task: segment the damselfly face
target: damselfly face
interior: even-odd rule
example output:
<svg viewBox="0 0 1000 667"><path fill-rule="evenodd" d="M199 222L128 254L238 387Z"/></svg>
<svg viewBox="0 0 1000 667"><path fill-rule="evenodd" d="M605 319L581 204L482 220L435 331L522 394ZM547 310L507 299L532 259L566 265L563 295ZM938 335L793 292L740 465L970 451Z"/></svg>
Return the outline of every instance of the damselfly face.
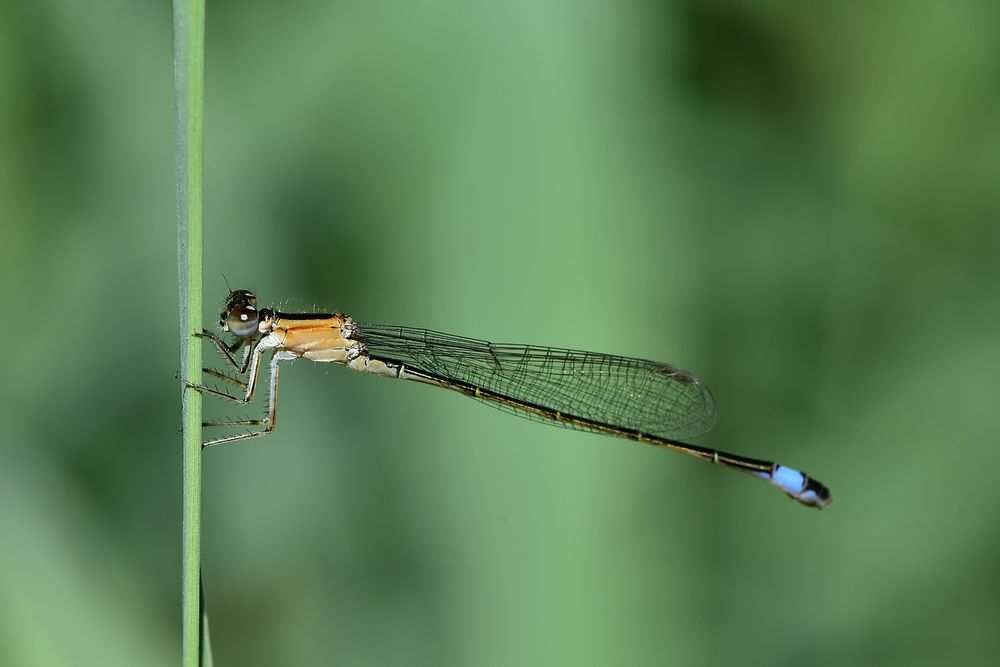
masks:
<svg viewBox="0 0 1000 667"><path fill-rule="evenodd" d="M246 338L258 332L258 312L256 306L257 300L255 294L248 290L236 290L229 293L224 311L220 313L220 326L223 331L227 331L241 338Z"/></svg>

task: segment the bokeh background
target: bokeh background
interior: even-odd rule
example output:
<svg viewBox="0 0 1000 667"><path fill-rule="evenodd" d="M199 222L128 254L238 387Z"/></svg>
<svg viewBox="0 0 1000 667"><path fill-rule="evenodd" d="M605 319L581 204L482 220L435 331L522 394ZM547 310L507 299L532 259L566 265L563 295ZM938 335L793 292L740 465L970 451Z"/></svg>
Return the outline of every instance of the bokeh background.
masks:
<svg viewBox="0 0 1000 667"><path fill-rule="evenodd" d="M204 571L216 665L879 665L996 664L1000 653L1000 453L997 422L1000 386L1000 9L992 2L849 3L822 7L758 1L211 2L207 13L206 322L214 321L229 281L287 309L339 309L365 321L421 326L486 338L616 352L678 363L710 384L720 406L720 426L701 443L800 467L830 485L836 502L821 513L801 507L760 482L653 448L515 419L453 394L298 361L284 370L279 432L263 441L209 451L204 458ZM5 339L0 385L0 665L170 665L179 662L180 462L171 10L168 2L45 0L0 8L0 288Z"/></svg>

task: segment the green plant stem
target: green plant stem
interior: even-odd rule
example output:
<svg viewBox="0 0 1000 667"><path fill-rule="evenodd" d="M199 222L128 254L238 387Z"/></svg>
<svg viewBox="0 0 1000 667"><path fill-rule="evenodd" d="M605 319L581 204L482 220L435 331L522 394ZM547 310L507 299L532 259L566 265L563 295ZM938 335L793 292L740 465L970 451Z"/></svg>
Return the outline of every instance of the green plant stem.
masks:
<svg viewBox="0 0 1000 667"><path fill-rule="evenodd" d="M202 330L202 268L204 43L204 0L173 0L174 33L174 68L176 111L176 161L181 377L187 382L201 384L201 347L191 335ZM183 496L182 555L182 664L186 667L196 667L202 662L202 615L200 573L202 405L199 392L182 390Z"/></svg>

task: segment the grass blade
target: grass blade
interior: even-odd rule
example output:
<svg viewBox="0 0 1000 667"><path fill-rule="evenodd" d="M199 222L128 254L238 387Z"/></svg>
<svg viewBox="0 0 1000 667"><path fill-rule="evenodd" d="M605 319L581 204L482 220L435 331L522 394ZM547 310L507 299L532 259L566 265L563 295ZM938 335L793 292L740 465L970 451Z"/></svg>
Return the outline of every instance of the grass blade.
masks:
<svg viewBox="0 0 1000 667"><path fill-rule="evenodd" d="M175 97L176 103L176 182L178 241L178 276L180 311L180 344L181 378L192 383L201 383L201 347L191 335L202 329L202 267L204 47L204 0L173 0ZM186 667L195 667L202 663L203 650L208 649L207 622L202 602L200 570L202 402L199 392L182 390L183 503L182 544L182 664Z"/></svg>

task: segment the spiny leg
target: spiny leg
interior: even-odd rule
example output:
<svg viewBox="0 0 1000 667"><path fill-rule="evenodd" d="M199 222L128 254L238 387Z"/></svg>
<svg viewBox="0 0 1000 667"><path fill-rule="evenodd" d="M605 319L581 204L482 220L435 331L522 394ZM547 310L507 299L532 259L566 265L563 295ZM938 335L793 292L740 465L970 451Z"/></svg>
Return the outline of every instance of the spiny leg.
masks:
<svg viewBox="0 0 1000 667"><path fill-rule="evenodd" d="M266 348L263 342L256 344L249 356L251 360L249 364L250 374L246 383L229 377L217 372L206 369L210 375L220 377L245 387L246 391L242 398L205 385L185 382L187 387L208 395L212 395L239 403L247 404L251 401L255 393L262 357L262 353Z"/></svg>
<svg viewBox="0 0 1000 667"><path fill-rule="evenodd" d="M233 354L245 341L240 339L229 345L216 334L203 328L202 332L191 334L197 338L208 339L214 344L218 351L230 364L235 369L239 370L241 366L236 360Z"/></svg>
<svg viewBox="0 0 1000 667"><path fill-rule="evenodd" d="M247 387L247 383L237 378L234 378L216 370L207 368L202 368L203 372L214 377L239 386L245 391Z"/></svg>
<svg viewBox="0 0 1000 667"><path fill-rule="evenodd" d="M241 425L252 426L264 426L262 430L217 438L206 442L202 445L203 449L209 447L263 436L273 431L276 424L276 411L279 371L279 362L288 359L294 359L295 355L286 351L278 350L273 355L270 364L270 376L269 397L267 415L264 419L228 420L206 423L205 426L237 426ZM257 375L256 370L253 375ZM259 368L259 359L257 365Z"/></svg>
<svg viewBox="0 0 1000 667"><path fill-rule="evenodd" d="M205 427L228 426L258 426L264 424L266 420L264 419L254 419L248 418L246 419L229 419L206 421L201 424Z"/></svg>
<svg viewBox="0 0 1000 667"><path fill-rule="evenodd" d="M246 391L249 387L248 383L240 379L210 368L202 368L203 373L235 385ZM213 389L204 385L192 386L200 391L232 400L244 403L250 400L234 396L223 391ZM250 358L252 348L248 347L245 356L247 360ZM246 369L244 367L243 371L237 371L243 373ZM198 388L203 386L203 389Z"/></svg>
<svg viewBox="0 0 1000 667"><path fill-rule="evenodd" d="M195 338L209 339L215 346L219 352L240 375L245 374L250 360L251 352L254 347L255 339L251 338L240 338L230 345L223 340L216 334L210 331L203 329L201 333L192 334ZM245 345L246 347L242 363L237 362L234 354L238 349Z"/></svg>

